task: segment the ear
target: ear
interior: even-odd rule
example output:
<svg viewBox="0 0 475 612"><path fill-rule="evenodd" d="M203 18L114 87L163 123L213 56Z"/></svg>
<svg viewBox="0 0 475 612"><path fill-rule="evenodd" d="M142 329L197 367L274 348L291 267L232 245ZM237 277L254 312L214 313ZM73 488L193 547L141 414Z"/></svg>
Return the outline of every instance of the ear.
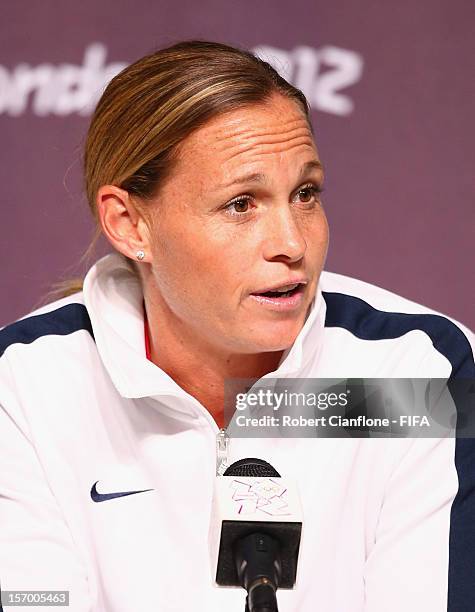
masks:
<svg viewBox="0 0 475 612"><path fill-rule="evenodd" d="M99 221L105 235L114 248L124 255L134 260L138 251L143 251L146 255L141 261L146 262L151 260L149 227L143 214L132 200L128 192L113 185L103 185L98 191L96 203Z"/></svg>

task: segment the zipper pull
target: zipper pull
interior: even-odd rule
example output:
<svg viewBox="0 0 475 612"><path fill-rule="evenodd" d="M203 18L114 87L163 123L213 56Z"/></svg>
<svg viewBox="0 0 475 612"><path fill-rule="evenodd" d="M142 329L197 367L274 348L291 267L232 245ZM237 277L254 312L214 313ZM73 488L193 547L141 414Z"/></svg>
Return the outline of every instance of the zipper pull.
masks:
<svg viewBox="0 0 475 612"><path fill-rule="evenodd" d="M229 465L228 460L228 454L229 450L230 438L227 433L225 428L221 428L216 436L216 475L221 477Z"/></svg>

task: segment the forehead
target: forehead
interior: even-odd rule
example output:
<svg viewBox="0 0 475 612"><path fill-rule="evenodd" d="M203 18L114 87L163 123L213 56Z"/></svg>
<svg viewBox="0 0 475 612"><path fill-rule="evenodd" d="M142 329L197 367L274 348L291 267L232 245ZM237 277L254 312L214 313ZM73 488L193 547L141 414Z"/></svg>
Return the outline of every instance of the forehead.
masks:
<svg viewBox="0 0 475 612"><path fill-rule="evenodd" d="M301 158L318 159L317 150L307 118L297 102L278 95L263 103L246 106L214 118L184 140L179 147L176 171L190 173L199 170L207 175L216 179L228 176L238 169L273 164L284 165L295 162Z"/></svg>

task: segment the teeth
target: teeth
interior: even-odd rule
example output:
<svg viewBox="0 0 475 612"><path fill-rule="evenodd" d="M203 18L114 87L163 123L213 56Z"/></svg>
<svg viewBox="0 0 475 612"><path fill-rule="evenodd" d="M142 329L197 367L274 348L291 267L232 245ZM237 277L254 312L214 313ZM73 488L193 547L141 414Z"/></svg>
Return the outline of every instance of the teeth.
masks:
<svg viewBox="0 0 475 612"><path fill-rule="evenodd" d="M299 283L295 283L295 284L285 286L274 290L276 292L282 293L290 291L294 289L298 286Z"/></svg>

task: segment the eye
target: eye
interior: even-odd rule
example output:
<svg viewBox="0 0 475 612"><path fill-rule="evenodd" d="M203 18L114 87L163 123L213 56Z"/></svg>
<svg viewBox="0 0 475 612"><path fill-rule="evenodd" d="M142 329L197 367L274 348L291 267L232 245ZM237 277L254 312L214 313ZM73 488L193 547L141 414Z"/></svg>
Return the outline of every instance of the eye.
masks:
<svg viewBox="0 0 475 612"><path fill-rule="evenodd" d="M231 215L238 216L244 216L245 214L250 212L250 196L241 196L228 203L225 207L226 212Z"/></svg>
<svg viewBox="0 0 475 612"><path fill-rule="evenodd" d="M317 202L321 199L319 197L323 190L319 185L312 184L308 184L303 186L297 191L297 195L302 203L308 204L313 202Z"/></svg>

